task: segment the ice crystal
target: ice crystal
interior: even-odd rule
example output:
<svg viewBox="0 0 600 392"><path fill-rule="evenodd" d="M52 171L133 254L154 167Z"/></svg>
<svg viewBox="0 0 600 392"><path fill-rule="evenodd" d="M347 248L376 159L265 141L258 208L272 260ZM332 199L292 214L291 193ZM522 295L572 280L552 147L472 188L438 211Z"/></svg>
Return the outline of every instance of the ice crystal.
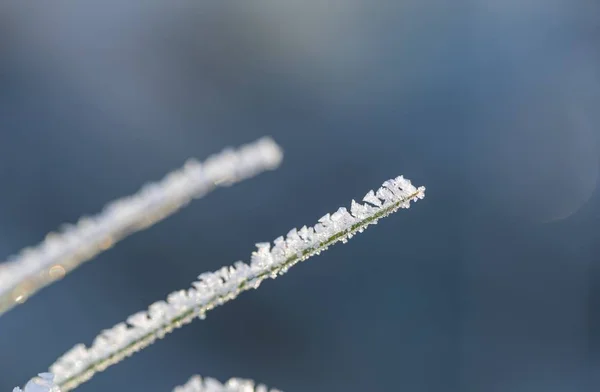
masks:
<svg viewBox="0 0 600 392"><path fill-rule="evenodd" d="M364 199L368 204L362 205L353 200L350 212L341 207L335 213L324 215L314 227L303 227L299 230L293 228L285 238L279 237L272 243L258 243L249 264L240 261L216 271L201 274L189 289L174 292L167 296L167 300L154 303L148 309L130 316L127 321L102 332L93 342L89 348L81 344L74 347L58 359L50 368L63 392L70 390L92 377L96 371L101 371L161 338L174 329L190 322L197 317L203 319L208 311L234 298L244 291L258 287L263 280L276 277L298 263L318 254L337 242L345 242L382 218L402 208L409 208L410 202L424 198L425 187L417 188L401 176L385 182L377 192L369 191ZM189 388L178 391L229 391L226 384L219 389L216 382L204 380L204 384L191 380ZM239 388L231 391L247 391ZM205 389L192 389L196 387Z"/></svg>
<svg viewBox="0 0 600 392"><path fill-rule="evenodd" d="M13 392L61 392L61 391L57 384L54 383L54 375L50 373L40 373L39 375L28 382L25 386L23 390L17 387L13 389Z"/></svg>
<svg viewBox="0 0 600 392"><path fill-rule="evenodd" d="M283 392L276 389L268 389L268 387L262 384L255 385L255 383L251 380L232 378L224 384L220 383L218 380L211 378L205 378L203 379L199 376L193 376L185 385L174 388L172 392Z"/></svg>
<svg viewBox="0 0 600 392"><path fill-rule="evenodd" d="M255 142L244 146L237 150L227 149L221 153L210 157L203 163L190 159L181 169L171 172L161 181L145 185L137 194L111 202L95 217L82 217L76 225L65 225L61 232L48 234L43 242L34 247L25 249L19 254L10 258L6 263L0 265L0 315L12 307L23 302L30 296L45 286L60 278L84 262L89 260L125 237L135 232L146 228L172 214L189 203L192 199L202 197L218 186L229 185L255 175L265 170L277 168L282 158L282 152L278 145L269 138L263 138Z"/></svg>

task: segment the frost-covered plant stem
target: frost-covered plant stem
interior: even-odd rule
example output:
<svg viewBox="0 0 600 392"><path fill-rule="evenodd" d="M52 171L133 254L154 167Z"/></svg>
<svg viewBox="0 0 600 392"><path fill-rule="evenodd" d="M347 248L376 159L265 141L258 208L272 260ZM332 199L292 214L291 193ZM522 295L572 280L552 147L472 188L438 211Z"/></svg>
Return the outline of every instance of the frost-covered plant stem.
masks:
<svg viewBox="0 0 600 392"><path fill-rule="evenodd" d="M264 279L277 277L296 264L318 254L337 242L344 242L384 217L402 208L409 208L410 202L424 197L425 187L416 188L402 176L385 182L377 192L370 191L363 200L368 203L362 204L352 201L350 213L343 207L334 213L323 216L314 227L290 230L285 239L281 237L275 239L273 249L270 243L257 244L258 249L252 254L251 263L236 262L233 266L224 267L217 271L201 274L198 281L193 282L193 288L170 293L166 301L160 301L151 305L148 310L137 313L129 317L126 323L121 323L101 333L89 348L79 344L61 357L49 368L56 376L56 382L63 392L69 391L92 377L96 372L101 371L151 344L156 340L198 317L203 319L208 311L235 298L244 291L258 287Z"/></svg>
<svg viewBox="0 0 600 392"><path fill-rule="evenodd" d="M0 315L14 306L24 302L31 295L97 255L132 233L142 230L167 217L186 205L194 198L200 198L219 186L229 185L251 177L263 171L276 168L282 160L281 148L271 138L263 138L253 143L243 146L237 150L227 149L221 153L210 157L202 164L194 160L189 160L184 167L169 174L160 182L148 184L137 193L131 196L117 200L109 204L97 216L81 218L76 225L68 225L61 233L49 233L45 240L35 247L26 249L6 263L0 265Z"/></svg>

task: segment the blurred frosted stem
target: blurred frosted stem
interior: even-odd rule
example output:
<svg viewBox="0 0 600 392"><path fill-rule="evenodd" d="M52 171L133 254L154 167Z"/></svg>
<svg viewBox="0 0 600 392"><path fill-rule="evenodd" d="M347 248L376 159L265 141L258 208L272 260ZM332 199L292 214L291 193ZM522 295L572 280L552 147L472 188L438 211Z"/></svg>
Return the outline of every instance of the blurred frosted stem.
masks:
<svg viewBox="0 0 600 392"><path fill-rule="evenodd" d="M101 332L89 348L81 344L77 345L61 357L49 368L56 376L56 382L63 392L69 391L92 377L96 372L101 371L144 348L197 317L203 319L208 311L235 298L241 293L252 288L257 288L264 279L277 277L296 264L318 254L337 242L345 242L380 219L402 208L409 208L410 202L424 197L425 188L416 188L406 179L399 177L385 182L377 192L369 191L364 199L365 204L356 203L353 199L350 212L343 207L334 213L323 216L314 227L290 230L285 239L281 237L275 239L273 249L270 243L257 244L258 249L252 253L250 265L240 261L231 266L226 266L217 271L201 274L190 289L173 292L167 297L167 301L159 301L151 305L147 311L142 311L130 316L127 320Z"/></svg>
<svg viewBox="0 0 600 392"><path fill-rule="evenodd" d="M202 164L195 160L190 160L180 169L172 172L159 182L147 184L136 194L110 203L95 217L83 217L74 225L67 225L59 232L52 232L37 246L25 249L5 263L0 264L0 315L15 306L22 303L29 297L44 287L59 279L80 265L113 246L117 242L131 234L149 227L187 205L192 199L202 197L219 186L226 186L251 177L266 170L274 169L280 164L282 157L282 150L271 138L264 138L235 150L227 149L216 155L211 156Z"/></svg>

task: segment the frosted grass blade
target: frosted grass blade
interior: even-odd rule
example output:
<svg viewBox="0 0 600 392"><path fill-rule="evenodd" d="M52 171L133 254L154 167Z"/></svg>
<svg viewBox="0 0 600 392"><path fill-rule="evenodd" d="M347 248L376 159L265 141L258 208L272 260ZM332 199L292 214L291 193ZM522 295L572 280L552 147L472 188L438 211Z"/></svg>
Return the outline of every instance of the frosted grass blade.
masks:
<svg viewBox="0 0 600 392"><path fill-rule="evenodd" d="M167 334L196 318L204 319L208 311L235 298L241 293L252 288L258 288L262 281L285 273L296 264L318 254L337 242L345 242L371 225L402 208L409 208L410 202L424 198L425 187L414 187L411 182L401 176L385 182L377 192L369 191L364 198L365 204L352 201L350 211L342 207L335 212L322 217L315 226L291 230L286 237L279 237L272 243L260 243L252 254L250 264L239 261L216 271L201 274L189 289L170 293L165 301L154 302L147 310L131 315L127 320L101 332L95 339L90 347L78 344L58 359L50 368L63 392L71 390L92 377L96 372L101 371L146 347Z"/></svg>

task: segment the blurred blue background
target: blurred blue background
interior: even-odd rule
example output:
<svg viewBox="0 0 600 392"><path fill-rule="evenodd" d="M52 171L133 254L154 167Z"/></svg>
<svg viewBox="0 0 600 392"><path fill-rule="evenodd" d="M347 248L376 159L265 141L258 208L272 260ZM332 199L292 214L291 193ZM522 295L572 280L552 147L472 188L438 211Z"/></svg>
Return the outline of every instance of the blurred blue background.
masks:
<svg viewBox="0 0 600 392"><path fill-rule="evenodd" d="M249 257L255 242L267 241L315 219L401 173L429 190L426 199L353 240L295 268L293 272L210 313L207 321L194 323L81 386L81 391L167 391L196 373L225 380L232 376L253 378L288 391L592 392L600 390L600 198L598 192L600 104L600 3L595 0L291 0L144 2L125 1L32 3L8 0L0 3L0 260L39 240L49 231L84 214L96 213L109 200L135 192L146 181L156 180L191 157L202 158L229 145L240 145L268 133L286 149L284 165L277 171L214 193L147 231L135 235L0 318L0 389L8 391L24 382L77 342L89 344L96 333L176 289L187 287L197 274Z"/></svg>

